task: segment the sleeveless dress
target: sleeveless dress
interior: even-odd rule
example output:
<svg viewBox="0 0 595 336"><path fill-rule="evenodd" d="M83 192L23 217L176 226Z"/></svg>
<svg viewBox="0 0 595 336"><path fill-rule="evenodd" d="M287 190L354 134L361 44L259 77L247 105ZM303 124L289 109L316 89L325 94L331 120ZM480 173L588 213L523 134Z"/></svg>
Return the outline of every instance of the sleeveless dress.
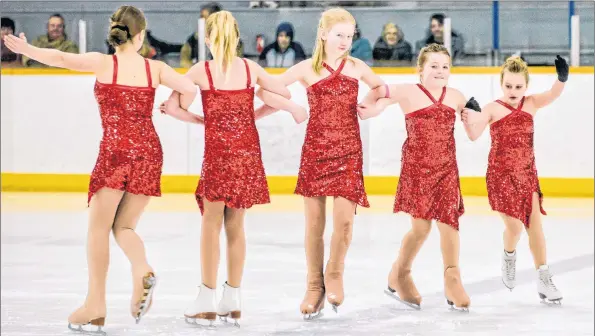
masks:
<svg viewBox="0 0 595 336"><path fill-rule="evenodd" d="M326 64L322 64L331 74L327 77L315 83L307 88L307 95L310 108L310 114L303 146L297 184L295 193L306 197L329 196L342 197L364 207L370 207L364 187L363 170L363 153L357 111L357 100L359 85L358 80L340 73L346 63L344 59L336 71Z"/></svg>
<svg viewBox="0 0 595 336"><path fill-rule="evenodd" d="M465 212L461 193L454 135L454 125L456 118L456 110L442 103L446 93L445 86L438 101L421 85L417 84L419 88L430 98L433 104L405 115L406 121L407 137L402 148L402 166L394 206L394 213L402 211L408 213L413 217L428 220L437 220L459 230L459 217Z"/></svg>
<svg viewBox="0 0 595 336"><path fill-rule="evenodd" d="M254 87L251 87L251 78L248 64L244 58L247 77L246 89L237 90L219 90L214 87L209 65L209 62L204 62L210 89L201 91L204 115L205 137L205 144L204 157L200 179L195 194L201 213L205 213L203 199L213 202L223 201L227 207L239 209L247 209L256 204L263 204L270 203L269 191L261 155L259 136L255 123L254 100Z"/></svg>
<svg viewBox="0 0 595 336"><path fill-rule="evenodd" d="M499 100L495 101L511 111L508 115L490 125L491 147L488 159L488 167L486 175L486 180L489 202L493 210L503 213L511 217L519 219L525 226L529 228L529 221L532 210L532 199L534 191L539 195L540 213L547 215L542 206L543 196L540 189L535 162L534 149L534 127L533 116L529 113L522 111L524 100L523 96L517 109Z"/></svg>
<svg viewBox="0 0 595 336"><path fill-rule="evenodd" d="M101 83L96 81L94 88L95 97L99 107L103 131L103 136L100 144L98 160L91 175L88 196L88 203L97 191L103 187L150 196L161 196L160 185L163 161L163 154L160 141L152 121L155 90L152 86L152 81L149 62L145 58L145 66L148 83L147 87L139 87L117 84L118 66L117 56L113 54L113 76L112 83Z"/></svg>

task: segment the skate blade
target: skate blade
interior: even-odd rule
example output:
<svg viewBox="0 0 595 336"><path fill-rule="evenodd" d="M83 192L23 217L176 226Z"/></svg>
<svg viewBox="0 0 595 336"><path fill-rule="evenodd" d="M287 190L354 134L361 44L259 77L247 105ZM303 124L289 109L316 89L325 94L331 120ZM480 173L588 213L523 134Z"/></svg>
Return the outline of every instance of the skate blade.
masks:
<svg viewBox="0 0 595 336"><path fill-rule="evenodd" d="M91 335L97 335L106 336L107 334L106 332L102 330L102 326L96 326L89 324L81 325L68 323L68 329L75 332L80 334ZM91 328L93 329L95 330L91 330Z"/></svg>
<svg viewBox="0 0 595 336"><path fill-rule="evenodd" d="M143 284L145 292L141 300L141 304L138 312L135 318L136 324L139 324L141 319L146 313L151 304L155 288L157 280L153 274L152 276L146 277L143 278Z"/></svg>
<svg viewBox="0 0 595 336"><path fill-rule="evenodd" d="M562 304L562 302L561 302L563 298L559 298L551 300L547 299L547 297L543 294L539 293L539 296L541 300L541 303L550 306L561 306Z"/></svg>
<svg viewBox="0 0 595 336"><path fill-rule="evenodd" d="M197 318L185 317L185 322L190 325L203 329L212 330L216 329L215 320L209 320Z"/></svg>
<svg viewBox="0 0 595 336"><path fill-rule="evenodd" d="M233 327L240 328L239 319L235 319L230 317L228 319L228 315L219 315L219 318L223 325L229 327Z"/></svg>
<svg viewBox="0 0 595 336"><path fill-rule="evenodd" d="M323 311L321 310L319 311L314 313L308 314L303 314L303 317L304 321L313 321L319 319L324 316Z"/></svg>
<svg viewBox="0 0 595 336"><path fill-rule="evenodd" d="M453 302L447 299L447 303L449 306L449 310L452 311L460 312L465 313L469 313L469 307L459 307L455 306Z"/></svg>
<svg viewBox="0 0 595 336"><path fill-rule="evenodd" d="M421 309L420 305L415 304L401 299L399 296L392 292L387 289L385 289L384 292L386 295L407 306L416 310L421 310Z"/></svg>

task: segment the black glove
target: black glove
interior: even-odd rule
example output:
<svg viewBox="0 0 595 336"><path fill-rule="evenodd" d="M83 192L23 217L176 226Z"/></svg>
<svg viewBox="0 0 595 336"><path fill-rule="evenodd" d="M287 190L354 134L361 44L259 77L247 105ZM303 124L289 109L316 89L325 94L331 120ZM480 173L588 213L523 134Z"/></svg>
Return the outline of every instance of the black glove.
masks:
<svg viewBox="0 0 595 336"><path fill-rule="evenodd" d="M475 97L471 97L467 103L466 102L465 108L471 109L478 112L481 112L481 109L479 103L473 98Z"/></svg>
<svg viewBox="0 0 595 336"><path fill-rule="evenodd" d="M558 76L558 80L561 82L566 82L568 78L569 71L569 67L565 59L561 58L560 55L557 55L555 62L556 71Z"/></svg>

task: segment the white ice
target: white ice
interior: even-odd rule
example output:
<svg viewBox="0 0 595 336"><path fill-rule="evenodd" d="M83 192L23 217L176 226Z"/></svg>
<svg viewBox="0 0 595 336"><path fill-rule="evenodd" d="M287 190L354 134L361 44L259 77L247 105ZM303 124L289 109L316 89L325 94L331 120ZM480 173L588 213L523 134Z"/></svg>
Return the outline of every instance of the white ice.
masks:
<svg viewBox="0 0 595 336"><path fill-rule="evenodd" d="M129 313L131 280L128 261L112 239L107 291L108 312L105 329L109 335L454 335L594 335L594 261L593 254L594 230L592 210L586 216L562 209L551 210L554 214L544 218L549 263L554 276L553 280L565 297L561 307L542 305L536 291L536 276L525 233L519 244L517 268L517 287L511 292L503 286L499 277L503 226L496 215L469 212L461 220L461 266L463 281L472 301L469 314L448 311L443 294L442 266L438 231L435 227L416 260L413 270L414 279L423 297L422 311L412 311L383 294L389 269L398 251L401 239L410 226L407 215L392 215L389 208L387 213L359 213L356 218L353 240L346 262L345 285L346 298L337 315L327 306L324 319L304 323L298 309L305 290L305 259L303 247L304 215L297 210L289 212L249 212L245 225L247 234L247 258L243 284L243 314L240 330L222 326L213 331L204 331L186 324L182 316L184 309L195 296L200 282L199 245L200 216L196 210L183 212L149 211L144 214L137 230L144 239L150 262L160 277L153 308L138 326ZM3 211L1 231L1 335L69 335L67 316L85 300L87 281L85 248L87 223L86 208L70 211ZM222 249L219 285L226 280L225 249ZM325 236L328 245L332 226L329 220Z"/></svg>

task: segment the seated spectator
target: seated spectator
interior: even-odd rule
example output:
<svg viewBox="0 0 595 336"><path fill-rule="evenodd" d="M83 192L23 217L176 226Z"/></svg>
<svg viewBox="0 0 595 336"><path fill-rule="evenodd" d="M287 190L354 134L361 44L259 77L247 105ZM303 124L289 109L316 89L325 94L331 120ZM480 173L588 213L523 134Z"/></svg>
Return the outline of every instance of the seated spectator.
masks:
<svg viewBox="0 0 595 336"><path fill-rule="evenodd" d="M381 61L405 61L409 62L413 59L412 48L411 44L404 40L404 33L395 23L388 23L383 26L382 35L379 37L374 46L373 55L374 60Z"/></svg>
<svg viewBox="0 0 595 336"><path fill-rule="evenodd" d="M294 28L290 23L284 22L277 27L276 38L275 42L272 43L265 47L259 57L259 63L265 67L290 67L306 59L305 53L301 44L294 41Z"/></svg>
<svg viewBox="0 0 595 336"><path fill-rule="evenodd" d="M181 51L182 45L180 44L172 44L159 40L152 35L151 31L147 30L143 45L140 51L139 49L139 54L146 58L155 59L161 59L165 55L169 53L176 53ZM115 54L115 50L106 39L106 44L108 48L108 54Z"/></svg>
<svg viewBox="0 0 595 336"><path fill-rule="evenodd" d="M1 33L0 37L1 55L1 63L2 67L17 67L20 63L20 55L13 52L6 47L4 43L4 36L12 34L14 35L15 31L15 22L11 19L7 17L1 17Z"/></svg>
<svg viewBox="0 0 595 336"><path fill-rule="evenodd" d="M359 59L365 62L369 65L372 65L372 49L369 40L361 36L361 31L357 23L353 39L351 50L351 56Z"/></svg>
<svg viewBox="0 0 595 336"><path fill-rule="evenodd" d="M49 19L47 26L47 34L40 36L31 43L32 45L40 48L55 49L65 52L72 53L80 53L76 43L68 39L67 35L65 33L65 19L59 14L53 14ZM25 66L45 66L23 55L22 59Z"/></svg>
<svg viewBox="0 0 595 336"><path fill-rule="evenodd" d="M182 47L180 53L180 66L186 68L190 68L194 64L198 62L198 56L199 52L198 45L198 31L189 37L186 42ZM222 9L221 5L215 2L211 2L201 6L201 18L206 19L211 14L221 11ZM240 38L237 49L237 56L242 58L243 54L243 42ZM206 59L211 61L212 56L207 48L206 53Z"/></svg>
<svg viewBox="0 0 595 336"><path fill-rule="evenodd" d="M434 43L444 45L444 38L443 34L445 14L434 14L430 19L430 28L428 32L426 37L422 40L417 42L416 47L416 54L418 54L421 49L427 45ZM464 55L464 41L463 36L452 28L451 33L451 47L452 59L462 58Z"/></svg>

